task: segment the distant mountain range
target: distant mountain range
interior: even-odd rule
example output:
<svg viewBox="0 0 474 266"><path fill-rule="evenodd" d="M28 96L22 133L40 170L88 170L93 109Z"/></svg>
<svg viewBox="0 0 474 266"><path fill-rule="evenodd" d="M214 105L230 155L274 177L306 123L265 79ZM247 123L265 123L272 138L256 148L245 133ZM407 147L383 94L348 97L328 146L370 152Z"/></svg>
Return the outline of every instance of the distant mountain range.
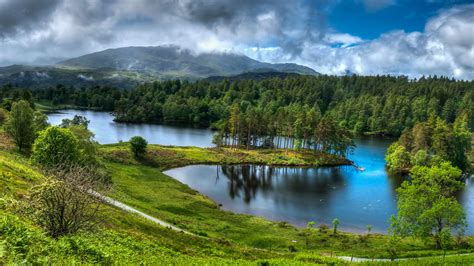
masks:
<svg viewBox="0 0 474 266"><path fill-rule="evenodd" d="M210 53L194 54L188 50L182 49L176 46L159 46L157 47L126 47L101 51L66 60L50 66L36 66L14 65L6 67L0 67L0 85L11 83L16 86L27 87L41 87L54 86L58 84L80 86L105 85L127 88L132 87L140 83L157 80L180 79L195 80L205 78L216 79L239 75L239 78L259 79L266 75L283 77L288 73L304 75L319 75L316 71L308 67L290 63L280 64L274 64L257 61L246 56L229 53Z"/></svg>

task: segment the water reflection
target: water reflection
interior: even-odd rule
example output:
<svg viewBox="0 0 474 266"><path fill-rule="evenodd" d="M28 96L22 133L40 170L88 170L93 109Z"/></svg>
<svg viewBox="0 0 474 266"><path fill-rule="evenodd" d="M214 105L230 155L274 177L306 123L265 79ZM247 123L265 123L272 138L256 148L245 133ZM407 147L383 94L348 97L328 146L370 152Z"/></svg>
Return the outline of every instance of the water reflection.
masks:
<svg viewBox="0 0 474 266"><path fill-rule="evenodd" d="M350 157L357 165L362 166L367 170L360 172L351 167L307 168L275 167L248 165L229 165L225 166L205 165L195 165L169 170L164 173L171 176L208 196L215 201L222 204L222 208L236 212L261 216L273 220L283 220L302 227L309 221L330 224L333 218L339 218L341 228L352 231L363 232L368 224L372 224L375 232L386 232L389 225L388 220L390 216L396 214L396 190L403 181L403 177L388 174L385 169L384 153L392 140L369 137L356 139L357 148ZM459 199L465 209L469 226L466 231L469 234L474 233L474 181L468 180L464 191L459 195Z"/></svg>
<svg viewBox="0 0 474 266"><path fill-rule="evenodd" d="M396 204L394 191L399 184L399 180L371 174L370 171L364 172L359 172L352 167L316 168L304 168L276 167L249 165L229 165L225 166L205 165L195 165L170 170L165 173L201 192L221 204L224 209L236 212L262 216L274 220L283 220L302 227L309 221L330 224L334 217L340 218L342 228L354 231L364 231L367 224L373 224L374 231L385 232L388 226L387 221L390 216L396 212Z"/></svg>
<svg viewBox="0 0 474 266"><path fill-rule="evenodd" d="M120 141L127 141L134 136L143 136L149 143L154 144L185 146L210 147L213 146L212 141L212 131L208 129L203 129L165 125L147 124L117 123L113 121L114 117L110 113L85 110L62 110L58 113L53 113L48 115L48 121L53 125L59 125L63 119L67 118L71 119L76 115L84 116L90 121L89 128L95 135L95 139L102 144L116 143Z"/></svg>
<svg viewBox="0 0 474 266"><path fill-rule="evenodd" d="M240 198L247 204L257 197L257 193L267 193L280 188L287 188L287 194L297 193L301 193L330 198L328 194L334 191L343 189L346 183L343 176L340 171L340 168L308 168L274 167L255 165L226 165L222 166L216 166L217 172L216 183L219 182L219 178L226 178L228 181L228 193L231 199Z"/></svg>

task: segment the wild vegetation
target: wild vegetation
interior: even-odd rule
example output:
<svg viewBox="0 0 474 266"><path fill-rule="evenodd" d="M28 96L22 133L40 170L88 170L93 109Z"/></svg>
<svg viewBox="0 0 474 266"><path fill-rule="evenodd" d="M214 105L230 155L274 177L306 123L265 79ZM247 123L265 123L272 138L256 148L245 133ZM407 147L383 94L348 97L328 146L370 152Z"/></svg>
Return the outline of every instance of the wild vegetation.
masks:
<svg viewBox="0 0 474 266"><path fill-rule="evenodd" d="M324 77L289 77L283 80L217 82L201 81L193 83L174 81L146 84L128 92L112 88L82 89L60 87L35 91L21 90L9 87L1 89L5 119L0 145L0 215L0 263L119 263L125 261L132 263L204 264L284 264L341 263L334 255L380 258L417 257L471 252L474 238L463 235L465 225L464 212L453 196L462 185L460 167L466 163L466 141L472 127L472 83L434 78L411 81L404 78L380 77ZM405 181L399 190L398 215L392 219L392 235L374 234L368 224L366 234L352 234L339 231L339 219L335 218L330 226L309 222L307 228L296 228L284 222L272 222L253 216L236 214L221 210L218 204L181 183L163 174L163 169L197 163L244 163L298 165L341 165L349 162L343 157L351 146L350 135L347 128L352 131L403 134L387 157L396 160L408 158L408 163L399 164L411 170L410 180ZM78 117L65 121L58 127L48 127L43 114L34 111L34 99L40 99L44 103L67 104L114 111L118 120L138 122L179 122L212 125L220 130L215 140L219 147L206 149L191 147L165 147L147 144L141 137L135 137L128 143L101 145L95 143L86 118ZM110 206L99 200L91 191L105 194L148 214L194 234L176 232ZM454 263L472 263L474 255L443 258ZM354 115L352 105L374 103L367 106L366 113ZM403 98L415 98L428 104L407 105ZM400 147L406 150L401 156L391 154ZM392 113L400 115L406 113L404 117L391 121ZM442 257L415 261L430 263ZM381 112L375 111L379 102L383 107ZM444 94L447 87L452 90L449 96ZM452 96L457 102L448 103ZM399 262L410 266L411 261ZM418 155L425 149L425 156Z"/></svg>
<svg viewBox="0 0 474 266"><path fill-rule="evenodd" d="M464 187L465 182L462 170L468 172L472 166L469 162L469 153L471 149L471 133L469 129L467 115L462 114L455 119L454 123L448 123L440 117L431 116L426 122L418 122L413 128L405 129L397 142L393 143L387 150L386 159L388 170L404 173L410 173L408 177L397 190L398 194L398 215L391 219L391 229L394 235L405 236L415 236L426 239L434 239L438 249L446 249L453 244L452 234L458 234L458 241L463 234L466 226L466 220L464 210L454 196Z"/></svg>
<svg viewBox="0 0 474 266"><path fill-rule="evenodd" d="M412 128L405 130L397 142L395 142L388 148L386 158L387 166L391 171L408 172L411 167L418 165L427 166L439 164L442 160L447 161L462 170L467 170L470 166L469 157L471 149L471 133L469 129L467 116L464 114L456 118L455 123L448 123L441 118L432 116L427 122L422 122L418 123Z"/></svg>
<svg viewBox="0 0 474 266"><path fill-rule="evenodd" d="M410 180L403 182L402 186L397 190L398 194L398 212L397 217L392 217L392 230L396 235L407 236L415 236L423 238L434 238L437 249L446 249L453 243L452 234L463 235L466 225L465 213L462 207L457 201L454 196L464 185L461 178L461 171L455 167L451 166L449 162L444 162L437 166L428 167L424 166L415 166L410 173ZM462 238L458 237L458 241Z"/></svg>
<svg viewBox="0 0 474 266"><path fill-rule="evenodd" d="M13 100L35 98L45 104L51 104L59 106L72 106L97 109L114 112L117 121L130 122L173 123L193 124L203 126L219 125L219 121L224 122L229 120L233 106L237 105L242 113L258 110L269 117L295 105L300 112L296 116L303 116L302 112L313 109L323 117L328 117L339 125L356 132L367 132L394 135L399 136L406 128L412 128L416 123L427 121L430 116L438 116L449 123L453 123L459 115L466 114L468 127L472 130L474 126L474 82L454 80L442 77L433 77L411 80L406 77L379 76L375 77L351 76L289 76L284 79L275 78L258 81L250 80L225 80L217 81L203 80L194 82L180 81L165 81L142 84L133 89L128 90L106 87L79 88L59 86L43 89L34 89L27 93L10 86L3 86L0 95L1 100L7 98ZM279 125L285 122L275 118L274 123Z"/></svg>

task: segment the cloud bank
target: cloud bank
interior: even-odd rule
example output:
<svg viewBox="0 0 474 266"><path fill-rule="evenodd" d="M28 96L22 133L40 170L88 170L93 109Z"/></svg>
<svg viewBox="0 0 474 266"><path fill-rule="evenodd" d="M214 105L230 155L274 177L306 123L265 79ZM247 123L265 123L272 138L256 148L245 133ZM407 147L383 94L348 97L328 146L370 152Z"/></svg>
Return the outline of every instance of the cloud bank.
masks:
<svg viewBox="0 0 474 266"><path fill-rule="evenodd" d="M309 66L322 73L335 74L355 73L365 75L388 74L401 74L413 77L434 74L474 80L474 5L463 5L440 11L429 20L422 32L405 32L401 30L388 32L373 40L364 40L348 33L334 31L326 21L326 14L336 1L243 0L239 1L225 0L103 0L0 0L0 66L17 63L50 64L59 60L105 49L127 46L150 46L174 44L191 50L197 53L215 51L242 53L256 59L271 62L294 62ZM373 12L396 3L389 0L379 1L363 0L367 10Z"/></svg>

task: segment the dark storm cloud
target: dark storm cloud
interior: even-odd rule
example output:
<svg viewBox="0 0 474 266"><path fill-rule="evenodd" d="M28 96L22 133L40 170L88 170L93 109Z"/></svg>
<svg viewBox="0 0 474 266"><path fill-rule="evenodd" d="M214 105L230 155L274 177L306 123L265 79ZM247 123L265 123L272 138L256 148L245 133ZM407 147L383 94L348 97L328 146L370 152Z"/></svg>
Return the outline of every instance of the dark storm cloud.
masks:
<svg viewBox="0 0 474 266"><path fill-rule="evenodd" d="M205 38L248 46L262 46L275 45L280 46L294 58L301 53L305 42L309 41L313 42L320 41L325 30L323 13L317 11L318 5L325 6L328 2L321 0L312 2L279 0L161 0L30 0L0 0L0 18L5 21L1 25L3 37L13 36L19 32L40 35L41 40L34 40L43 47L49 43L60 44L73 54L77 49L86 52L102 46L135 43L142 37L145 46L149 44L152 38L146 34L160 36L162 40L175 40L180 43L187 35L192 42L200 35ZM151 45L161 44L157 37ZM125 37L124 32L130 35Z"/></svg>
<svg viewBox="0 0 474 266"><path fill-rule="evenodd" d="M248 41L256 46L263 45L273 42L277 43L292 55L299 55L302 50L302 46L305 41L321 41L325 26L323 12L318 12L319 6L327 6L328 1L322 0L305 2L301 1L273 0L242 0L238 1L230 0L182 0L180 1L160 1L144 6L148 9L154 9L158 12L164 12L175 15L185 21L202 26L218 34L231 32L227 38L239 38L244 42ZM262 28L269 35L264 38L260 35Z"/></svg>
<svg viewBox="0 0 474 266"><path fill-rule="evenodd" d="M17 1L0 0L0 37L3 37L23 31L28 31L36 27L40 27L47 23L51 14L56 8L60 0L15 0Z"/></svg>
<svg viewBox="0 0 474 266"><path fill-rule="evenodd" d="M440 74L470 79L474 78L474 20L474 5L460 5L441 10L427 21L424 32L406 32L402 31L388 32L373 40L365 40L344 32L337 32L326 24L326 13L341 1L319 0L104 0L0 0L0 66L15 63L53 63L62 59L110 48L133 46L177 45L197 53L206 52L225 52L242 53L268 62L294 62L307 65L323 73L332 74L343 74L349 72L361 74L406 74L410 76ZM363 2L368 10L374 12L400 2L395 0L354 0Z"/></svg>

